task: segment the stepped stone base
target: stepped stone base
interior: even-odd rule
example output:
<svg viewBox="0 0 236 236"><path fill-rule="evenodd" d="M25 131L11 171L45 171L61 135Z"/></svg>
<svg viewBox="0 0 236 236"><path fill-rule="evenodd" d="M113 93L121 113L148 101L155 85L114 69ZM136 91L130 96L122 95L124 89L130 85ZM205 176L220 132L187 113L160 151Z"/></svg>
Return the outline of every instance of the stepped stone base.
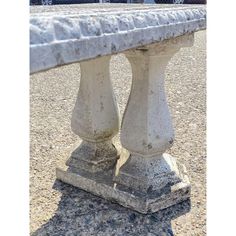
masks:
<svg viewBox="0 0 236 236"><path fill-rule="evenodd" d="M179 175L182 181L172 186L167 186L154 192L148 193L135 192L124 186L119 185L115 184L112 180L114 175L114 170L110 170L106 172L95 173L91 173L81 170L70 168L64 170L57 168L56 173L57 179L91 193L98 196L117 203L125 207L127 207L144 214L156 212L186 200L190 198L190 189L191 191L189 180L186 174L185 166L178 164L179 170Z"/></svg>

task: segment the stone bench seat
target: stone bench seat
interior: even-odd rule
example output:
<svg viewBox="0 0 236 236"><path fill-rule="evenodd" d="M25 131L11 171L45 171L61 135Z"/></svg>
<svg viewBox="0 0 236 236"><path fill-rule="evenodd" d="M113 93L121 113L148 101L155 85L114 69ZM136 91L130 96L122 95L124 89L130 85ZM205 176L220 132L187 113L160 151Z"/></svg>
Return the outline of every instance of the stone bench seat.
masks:
<svg viewBox="0 0 236 236"><path fill-rule="evenodd" d="M56 172L58 179L87 191L143 213L155 212L190 198L190 185L184 165L179 163L176 159L165 152L174 143L174 132L166 98L164 86L165 69L169 61L181 47L190 47L194 43L194 32L206 29L206 10L204 5L161 5L125 4L83 4L79 5L36 6L30 7L30 74L71 63L80 63L81 72L80 87L71 120L71 130L82 139L81 145L73 152L65 164L69 167L65 170L58 168ZM131 64L132 72L132 86L127 106L120 126L120 118L111 83L109 66L111 55L123 52ZM120 131L121 146L128 152L128 161L117 170L118 161L122 158L123 152L113 145L112 138Z"/></svg>
<svg viewBox="0 0 236 236"><path fill-rule="evenodd" d="M102 4L102 6L98 4L82 5L44 6L37 6L31 7L30 28L30 54L31 60L30 65L30 69L32 73L61 65L85 60L95 58L99 56L109 55L125 51L125 50L142 46L183 35L187 33L191 33L205 28L205 21L206 15L205 6L180 6L166 5L162 6L152 5L148 5L106 4Z"/></svg>

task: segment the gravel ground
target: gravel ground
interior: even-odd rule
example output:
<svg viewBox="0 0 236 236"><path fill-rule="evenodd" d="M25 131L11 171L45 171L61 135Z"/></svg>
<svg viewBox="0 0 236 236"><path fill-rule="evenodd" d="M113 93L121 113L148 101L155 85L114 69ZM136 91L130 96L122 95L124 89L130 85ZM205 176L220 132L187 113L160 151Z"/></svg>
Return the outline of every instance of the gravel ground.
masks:
<svg viewBox="0 0 236 236"><path fill-rule="evenodd" d="M172 59L168 66L166 73L166 87L176 138L173 146L168 152L177 158L186 165L192 186L191 207L189 202L185 202L162 211L151 215L143 215L107 201L61 182L55 180L55 167L63 166L70 154L82 141L70 131L70 117L75 101L79 85L80 71L79 64L72 64L33 75L30 79L31 128L30 171L30 230L32 236L45 235L53 236L90 235L173 235L189 236L193 235L206 236L206 101L206 31L195 33L195 43L193 47L181 49ZM126 58L122 54L112 57L111 64L111 71L114 90L121 113L123 113L130 89L131 83L131 68ZM116 144L120 140L116 136L115 140Z"/></svg>

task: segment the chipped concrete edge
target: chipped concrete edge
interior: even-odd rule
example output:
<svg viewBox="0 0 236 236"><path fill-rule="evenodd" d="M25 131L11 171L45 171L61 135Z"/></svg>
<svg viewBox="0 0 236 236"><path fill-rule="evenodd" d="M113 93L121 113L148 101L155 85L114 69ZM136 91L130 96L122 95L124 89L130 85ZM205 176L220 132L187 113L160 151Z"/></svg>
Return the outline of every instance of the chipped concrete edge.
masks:
<svg viewBox="0 0 236 236"><path fill-rule="evenodd" d="M149 9L148 11L132 10L122 13L122 12L105 15L89 16L62 15L57 17L55 13L51 15L38 14L30 16L30 72L34 73L58 66L71 63L95 58L101 56L122 52L126 50L180 36L186 34L206 29L206 8L202 6L194 8L175 9L160 11L160 9Z"/></svg>

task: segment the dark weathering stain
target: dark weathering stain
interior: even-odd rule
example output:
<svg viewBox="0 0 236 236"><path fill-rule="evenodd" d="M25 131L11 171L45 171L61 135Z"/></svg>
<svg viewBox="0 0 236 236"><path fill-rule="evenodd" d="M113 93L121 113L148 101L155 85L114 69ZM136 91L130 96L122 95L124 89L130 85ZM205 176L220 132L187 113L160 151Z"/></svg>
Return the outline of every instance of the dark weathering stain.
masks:
<svg viewBox="0 0 236 236"><path fill-rule="evenodd" d="M75 48L75 53L76 55L80 55L80 49L79 48Z"/></svg>
<svg viewBox="0 0 236 236"><path fill-rule="evenodd" d="M116 45L112 43L111 48L112 53L113 52L116 51Z"/></svg>
<svg viewBox="0 0 236 236"><path fill-rule="evenodd" d="M169 144L172 144L174 140L172 138L169 140Z"/></svg>
<svg viewBox="0 0 236 236"><path fill-rule="evenodd" d="M63 58L60 53L56 53L55 57L56 55L56 60L58 64L64 64L64 62Z"/></svg>
<svg viewBox="0 0 236 236"><path fill-rule="evenodd" d="M150 185L147 190L147 193L151 193L153 191L153 187L154 186Z"/></svg>
<svg viewBox="0 0 236 236"><path fill-rule="evenodd" d="M104 110L104 106L102 102L100 102L100 111L103 111Z"/></svg>

